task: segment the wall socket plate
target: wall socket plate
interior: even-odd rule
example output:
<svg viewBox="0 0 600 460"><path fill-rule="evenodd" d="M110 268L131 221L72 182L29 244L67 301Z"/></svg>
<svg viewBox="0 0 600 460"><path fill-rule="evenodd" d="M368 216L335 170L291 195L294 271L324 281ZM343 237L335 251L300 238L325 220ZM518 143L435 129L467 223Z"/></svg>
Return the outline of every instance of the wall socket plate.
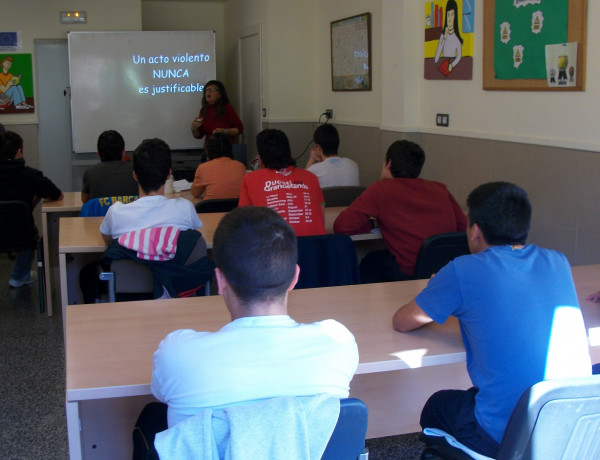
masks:
<svg viewBox="0 0 600 460"><path fill-rule="evenodd" d="M326 109L325 111L325 115L327 119L331 119L333 116L333 109Z"/></svg>
<svg viewBox="0 0 600 460"><path fill-rule="evenodd" d="M445 114L439 113L437 114L436 115L436 126L445 127L449 127L449 114Z"/></svg>

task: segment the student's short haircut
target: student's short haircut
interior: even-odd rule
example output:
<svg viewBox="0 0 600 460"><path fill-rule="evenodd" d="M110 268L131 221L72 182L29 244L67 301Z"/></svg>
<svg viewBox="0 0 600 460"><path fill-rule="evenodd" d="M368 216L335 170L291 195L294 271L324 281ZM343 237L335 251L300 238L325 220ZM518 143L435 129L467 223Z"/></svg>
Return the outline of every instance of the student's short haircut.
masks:
<svg viewBox="0 0 600 460"><path fill-rule="evenodd" d="M238 299L247 307L256 302L264 302L279 299L284 296L295 274L295 268L297 261L297 242L295 234L290 225L273 210L266 207L254 207L248 206L234 209L223 217L215 232L213 242L213 254L216 265L223 273Z"/></svg>
<svg viewBox="0 0 600 460"><path fill-rule="evenodd" d="M122 160L122 153L125 147L124 139L116 130L108 130L103 132L102 132L98 138L97 144L97 148L101 161L107 161Z"/></svg>
<svg viewBox="0 0 600 460"><path fill-rule="evenodd" d="M291 155L291 150L288 138L283 131L275 129L265 129L258 134L256 140L258 153L262 162L265 167L271 169L278 170L297 164Z"/></svg>
<svg viewBox="0 0 600 460"><path fill-rule="evenodd" d="M144 192L149 193L158 190L166 181L169 175L171 168L171 152L169 146L161 139L156 138L152 139L145 139L135 150L133 154L133 169L137 177L138 182Z"/></svg>
<svg viewBox="0 0 600 460"><path fill-rule="evenodd" d="M23 148L23 140L20 135L11 131L7 131L0 135L0 160L13 160L19 150Z"/></svg>
<svg viewBox="0 0 600 460"><path fill-rule="evenodd" d="M320 145L323 151L324 155L328 156L337 155L340 141L339 140L339 135L337 130L334 125L328 124L323 124L318 127L315 131L313 135L313 139L314 143Z"/></svg>
<svg viewBox="0 0 600 460"><path fill-rule="evenodd" d="M506 182L491 182L479 186L470 193L467 199L467 205L469 209L469 225L477 224L481 230L486 242L490 245L525 244L530 226L532 208L527 193L521 188L514 184Z"/></svg>
<svg viewBox="0 0 600 460"><path fill-rule="evenodd" d="M215 158L224 157L233 158L232 145L228 135L222 132L219 132L210 136L206 143L205 149L207 152L207 156L208 160L217 159Z"/></svg>
<svg viewBox="0 0 600 460"><path fill-rule="evenodd" d="M416 143L406 140L399 140L391 144L386 153L386 162L391 160L391 173L394 178L416 178L420 175L425 159L425 154L422 148Z"/></svg>

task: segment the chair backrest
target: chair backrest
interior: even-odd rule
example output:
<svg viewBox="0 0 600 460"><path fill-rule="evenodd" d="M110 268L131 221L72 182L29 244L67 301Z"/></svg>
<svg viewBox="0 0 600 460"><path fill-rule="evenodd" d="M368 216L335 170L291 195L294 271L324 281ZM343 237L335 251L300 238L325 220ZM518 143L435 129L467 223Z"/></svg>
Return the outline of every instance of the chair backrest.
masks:
<svg viewBox="0 0 600 460"><path fill-rule="evenodd" d="M107 280L111 278L110 273L112 273L113 284L109 283L109 299L115 299L118 294L147 294L151 299L154 288L154 277L151 269L147 266L141 263L131 259L118 259L110 261L110 270L108 278L105 272L101 278ZM207 255L207 249L206 242L203 237L199 237L184 263L184 266L188 266L198 261ZM205 295L208 295L209 288L205 290Z"/></svg>
<svg viewBox="0 0 600 460"><path fill-rule="evenodd" d="M428 278L439 270L449 262L455 258L462 255L466 255L470 253L466 234L463 230L462 232L456 232L444 233L431 236L424 240L421 246L418 254L413 279L423 279Z"/></svg>
<svg viewBox="0 0 600 460"><path fill-rule="evenodd" d="M16 200L0 201L0 252L10 252L17 251L29 248L35 248L37 243L37 233L30 208L24 201Z"/></svg>
<svg viewBox="0 0 600 460"><path fill-rule="evenodd" d="M83 204L82 208L79 214L79 217L104 217L111 205L118 201L125 203L133 202L139 198L136 194L131 196L119 196L95 198L91 199Z"/></svg>
<svg viewBox="0 0 600 460"><path fill-rule="evenodd" d="M497 458L499 460L583 459L600 458L600 374L589 377L547 380L534 385L525 392L514 409L506 429Z"/></svg>
<svg viewBox="0 0 600 460"><path fill-rule="evenodd" d="M358 259L354 243L348 235L338 234L328 234L324 235L298 237L298 264L301 268L298 282L296 289L356 284L360 282L359 276Z"/></svg>
<svg viewBox="0 0 600 460"><path fill-rule="evenodd" d="M360 186L333 186L331 187L325 187L321 189L324 197L326 207L331 207L348 206L367 188Z"/></svg>
<svg viewBox="0 0 600 460"><path fill-rule="evenodd" d="M227 199L221 199L203 200L198 202L195 206L197 213L222 212L228 212L232 210L238 206L238 198L229 198Z"/></svg>
<svg viewBox="0 0 600 460"><path fill-rule="evenodd" d="M364 402L355 398L347 398L340 400L340 414L336 425L323 454L320 460L353 460L358 459L365 450L365 440L368 422L368 409Z"/></svg>
<svg viewBox="0 0 600 460"><path fill-rule="evenodd" d="M234 143L236 144L232 144L233 158L234 159L241 162L246 168L247 166L247 148L246 144L238 143Z"/></svg>

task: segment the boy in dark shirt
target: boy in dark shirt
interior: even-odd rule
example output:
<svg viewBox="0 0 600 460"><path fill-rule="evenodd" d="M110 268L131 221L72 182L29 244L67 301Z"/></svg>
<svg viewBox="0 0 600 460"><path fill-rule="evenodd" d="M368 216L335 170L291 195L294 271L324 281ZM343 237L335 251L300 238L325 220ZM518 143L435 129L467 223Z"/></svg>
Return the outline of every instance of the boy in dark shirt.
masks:
<svg viewBox="0 0 600 460"><path fill-rule="evenodd" d="M23 156L23 139L16 133L8 131L0 135L0 201L17 200L24 201L32 211L42 198L53 200L62 199L63 194L55 185L38 170L26 166ZM34 256L34 248L18 252L9 283L10 287L20 287L34 282L35 278L30 272ZM30 221L33 226L33 214Z"/></svg>

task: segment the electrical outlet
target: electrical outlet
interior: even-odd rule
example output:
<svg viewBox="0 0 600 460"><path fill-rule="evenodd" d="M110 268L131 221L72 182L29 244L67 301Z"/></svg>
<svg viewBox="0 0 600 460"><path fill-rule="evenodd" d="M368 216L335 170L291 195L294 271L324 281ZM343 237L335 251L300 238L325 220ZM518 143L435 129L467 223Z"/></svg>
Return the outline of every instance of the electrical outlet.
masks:
<svg viewBox="0 0 600 460"><path fill-rule="evenodd" d="M436 114L436 126L444 127L448 127L449 125L449 114L445 114L440 113Z"/></svg>
<svg viewBox="0 0 600 460"><path fill-rule="evenodd" d="M327 119L331 119L333 116L333 109L326 109L325 111L325 115Z"/></svg>

